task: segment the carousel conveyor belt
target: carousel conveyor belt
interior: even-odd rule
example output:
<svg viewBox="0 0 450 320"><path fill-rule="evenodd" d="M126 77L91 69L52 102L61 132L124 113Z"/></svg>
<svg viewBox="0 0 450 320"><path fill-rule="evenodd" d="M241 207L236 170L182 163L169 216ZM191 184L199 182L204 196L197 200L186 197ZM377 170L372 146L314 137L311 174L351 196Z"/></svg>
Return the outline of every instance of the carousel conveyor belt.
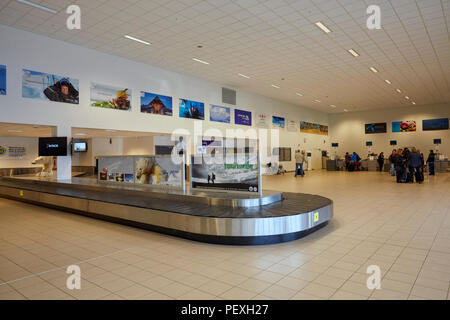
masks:
<svg viewBox="0 0 450 320"><path fill-rule="evenodd" d="M0 177L0 196L72 212L92 217L142 228L204 242L240 245L267 244L288 241L300 238L326 225L333 215L332 201L324 197L308 194L265 191L260 194L189 190L183 191L135 185L99 184L95 179L77 178L61 181L47 181L30 176L18 177Z"/></svg>

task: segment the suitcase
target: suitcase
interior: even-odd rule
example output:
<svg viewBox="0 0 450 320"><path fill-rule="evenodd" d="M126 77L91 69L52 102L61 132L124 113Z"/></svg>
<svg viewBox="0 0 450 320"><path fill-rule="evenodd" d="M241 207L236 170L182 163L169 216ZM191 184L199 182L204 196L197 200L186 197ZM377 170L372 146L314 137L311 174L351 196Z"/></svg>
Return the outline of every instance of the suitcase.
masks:
<svg viewBox="0 0 450 320"><path fill-rule="evenodd" d="M350 163L348 167L348 171L350 172L354 172L355 170L355 164L354 163Z"/></svg>

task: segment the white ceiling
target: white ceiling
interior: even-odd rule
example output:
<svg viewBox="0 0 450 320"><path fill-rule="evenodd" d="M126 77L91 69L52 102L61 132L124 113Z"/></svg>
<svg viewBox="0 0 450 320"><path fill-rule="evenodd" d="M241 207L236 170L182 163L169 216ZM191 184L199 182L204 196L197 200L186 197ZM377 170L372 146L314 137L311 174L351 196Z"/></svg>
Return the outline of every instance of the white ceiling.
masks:
<svg viewBox="0 0 450 320"><path fill-rule="evenodd" d="M78 0L82 15L81 31L67 30L65 8L73 2L66 0L33 1L59 11L53 14L21 4L14 0L0 0L0 23L133 60L210 80L226 86L240 88L294 104L329 112L342 112L346 107L349 111L404 106L410 106L413 100L418 105L450 102L450 0L176 0ZM380 5L382 30L370 30L366 28L367 7L374 4ZM148 46L123 38L129 34L153 44ZM315 26L316 21L321 21L333 31L327 34ZM206 65L193 61L193 56L211 63ZM355 49L361 56L353 57L347 49ZM238 73L249 75L250 79L239 77ZM380 72L374 73L368 69L374 67ZM385 79L391 80L392 84L386 84ZM395 92L398 87L403 93ZM281 87L276 89L271 84Z"/></svg>

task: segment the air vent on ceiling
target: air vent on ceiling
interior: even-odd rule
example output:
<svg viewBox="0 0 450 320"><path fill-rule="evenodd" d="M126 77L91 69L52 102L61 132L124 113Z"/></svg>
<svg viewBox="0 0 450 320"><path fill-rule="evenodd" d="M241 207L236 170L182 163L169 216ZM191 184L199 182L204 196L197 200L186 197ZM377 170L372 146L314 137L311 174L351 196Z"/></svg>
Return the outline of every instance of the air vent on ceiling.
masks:
<svg viewBox="0 0 450 320"><path fill-rule="evenodd" d="M236 105L236 91L231 89L226 88L222 88L222 102L225 103L233 105Z"/></svg>

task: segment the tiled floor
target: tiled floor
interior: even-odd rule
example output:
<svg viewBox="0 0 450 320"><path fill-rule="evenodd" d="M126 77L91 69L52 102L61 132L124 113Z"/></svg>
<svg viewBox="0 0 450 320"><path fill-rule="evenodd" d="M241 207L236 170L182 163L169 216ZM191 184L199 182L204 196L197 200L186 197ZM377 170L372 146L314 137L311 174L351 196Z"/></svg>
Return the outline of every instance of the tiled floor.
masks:
<svg viewBox="0 0 450 320"><path fill-rule="evenodd" d="M450 269L450 175L440 175L421 185L396 184L387 173L363 172L310 172L303 178L291 175L264 177L264 189L320 194L334 200L334 218L328 226L305 238L282 244L248 247L223 246L199 243L8 200L0 199L0 300L7 299L449 299ZM81 290L69 290L66 286L66 266L77 263L81 269ZM368 290L366 284L367 278L366 269L368 265L379 265L382 271L381 290Z"/></svg>

